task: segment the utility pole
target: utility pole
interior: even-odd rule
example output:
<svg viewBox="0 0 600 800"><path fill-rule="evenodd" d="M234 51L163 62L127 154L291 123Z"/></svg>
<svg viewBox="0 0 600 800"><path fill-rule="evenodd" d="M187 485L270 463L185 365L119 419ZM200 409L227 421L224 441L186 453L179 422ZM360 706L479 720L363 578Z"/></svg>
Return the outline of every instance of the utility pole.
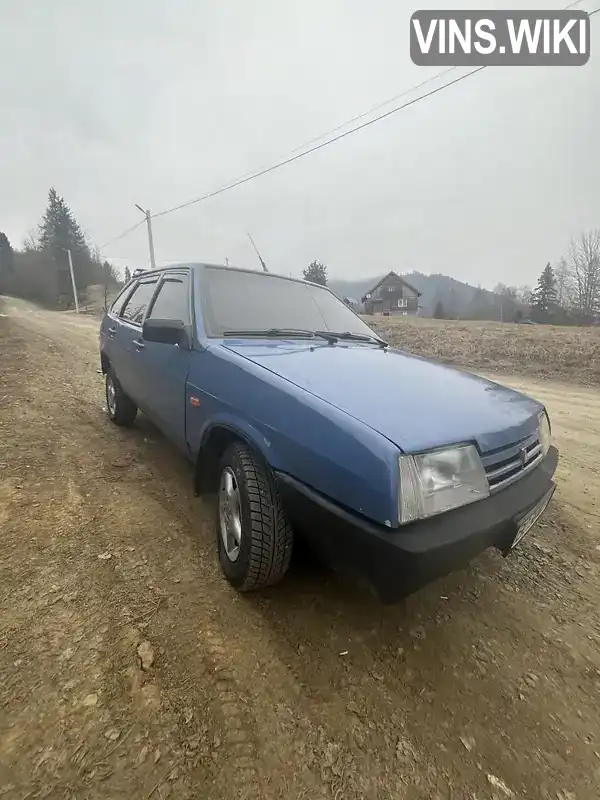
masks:
<svg viewBox="0 0 600 800"><path fill-rule="evenodd" d="M135 203L135 207L141 211L145 215L147 224L148 234L149 248L151 269L156 269L152 228L151 219L151 214L150 210L145 210L139 205Z"/></svg>
<svg viewBox="0 0 600 800"><path fill-rule="evenodd" d="M79 313L79 305L73 267L71 249L66 249L68 260L71 280L72 286L75 305L76 313Z"/></svg>

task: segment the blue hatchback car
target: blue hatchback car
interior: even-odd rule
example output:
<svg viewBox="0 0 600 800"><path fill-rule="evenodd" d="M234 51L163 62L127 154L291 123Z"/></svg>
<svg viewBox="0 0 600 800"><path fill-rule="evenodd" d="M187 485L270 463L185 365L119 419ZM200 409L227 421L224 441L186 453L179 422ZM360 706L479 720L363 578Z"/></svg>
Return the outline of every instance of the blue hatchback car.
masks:
<svg viewBox="0 0 600 800"><path fill-rule="evenodd" d="M206 264L185 264L139 274L125 287L101 321L100 353L109 417L120 426L132 425L139 408L193 461L196 492L217 494L216 546L224 575L240 592L259 589L280 581L288 568L295 535L305 536L327 560L367 581L384 601L393 601L462 565L491 546L507 555L544 511L553 494L558 452L551 444L550 421L542 404L514 390L388 346L366 323L325 287L268 273Z"/></svg>

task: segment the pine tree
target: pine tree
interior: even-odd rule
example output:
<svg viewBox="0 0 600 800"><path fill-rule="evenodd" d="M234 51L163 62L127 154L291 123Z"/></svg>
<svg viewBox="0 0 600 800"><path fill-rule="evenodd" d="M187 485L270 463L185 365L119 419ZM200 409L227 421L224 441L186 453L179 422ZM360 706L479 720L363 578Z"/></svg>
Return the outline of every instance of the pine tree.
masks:
<svg viewBox="0 0 600 800"><path fill-rule="evenodd" d="M70 249L73 262L76 283L79 290L85 288L93 277L93 258L82 230L64 199L57 192L53 186L48 192L48 205L43 215L39 230L38 248L52 261L58 273L59 293L69 297L71 293L68 270L68 259L66 251Z"/></svg>
<svg viewBox="0 0 600 800"><path fill-rule="evenodd" d="M315 260L309 266L303 270L304 279L308 281L326 286L327 284L327 267L323 264Z"/></svg>
<svg viewBox="0 0 600 800"><path fill-rule="evenodd" d="M39 248L62 260L61 250L70 249L73 255L83 255L88 261L92 258L82 230L68 206L62 197L57 192L53 187L49 190L48 199L48 204L39 227Z"/></svg>
<svg viewBox="0 0 600 800"><path fill-rule="evenodd" d="M8 272L12 272L14 267L14 252L9 240L4 232L0 231L0 276Z"/></svg>
<svg viewBox="0 0 600 800"><path fill-rule="evenodd" d="M125 266L124 270L125 282L125 283L129 283L131 279L131 272L128 266Z"/></svg>
<svg viewBox="0 0 600 800"><path fill-rule="evenodd" d="M532 294L531 301L531 306L534 313L540 320L547 318L550 312L555 308L557 301L556 281L553 270L549 262L542 272L538 280L537 285Z"/></svg>

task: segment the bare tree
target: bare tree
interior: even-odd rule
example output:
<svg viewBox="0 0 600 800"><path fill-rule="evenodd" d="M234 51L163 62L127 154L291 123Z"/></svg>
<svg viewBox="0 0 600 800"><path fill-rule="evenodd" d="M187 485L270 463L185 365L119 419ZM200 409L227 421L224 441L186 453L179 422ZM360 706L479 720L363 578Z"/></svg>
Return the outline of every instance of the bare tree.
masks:
<svg viewBox="0 0 600 800"><path fill-rule="evenodd" d="M24 252L31 252L39 250L38 233L36 229L30 229L27 233L24 238L22 247Z"/></svg>
<svg viewBox="0 0 600 800"><path fill-rule="evenodd" d="M574 284L573 271L566 259L562 257L554 269L556 291L557 293L557 304L566 311L570 310L574 303Z"/></svg>
<svg viewBox="0 0 600 800"><path fill-rule="evenodd" d="M506 285L502 283L498 283L493 290L498 297L498 302L494 304L498 307L500 321L514 321L517 315L518 306L517 289Z"/></svg>
<svg viewBox="0 0 600 800"><path fill-rule="evenodd" d="M528 285L522 285L516 288L516 298L518 303L524 306L528 306L531 304L532 294L532 287Z"/></svg>
<svg viewBox="0 0 600 800"><path fill-rule="evenodd" d="M568 268L572 275L574 290L574 303L575 309L582 323L590 323L600 311L600 228L582 233L578 241L572 240L567 263Z"/></svg>

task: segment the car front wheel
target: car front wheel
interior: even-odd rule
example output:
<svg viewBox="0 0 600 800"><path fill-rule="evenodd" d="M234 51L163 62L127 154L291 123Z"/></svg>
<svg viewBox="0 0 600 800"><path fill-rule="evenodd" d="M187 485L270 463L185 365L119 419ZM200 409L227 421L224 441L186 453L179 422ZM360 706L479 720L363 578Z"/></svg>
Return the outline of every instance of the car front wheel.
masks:
<svg viewBox="0 0 600 800"><path fill-rule="evenodd" d="M121 386L112 369L109 369L106 375L106 395L107 411L110 418L114 423L120 426L128 427L132 425L135 419L137 412L137 407L122 390Z"/></svg>
<svg viewBox="0 0 600 800"><path fill-rule="evenodd" d="M293 533L274 479L267 466L243 443L237 441L227 449L220 462L217 510L217 543L220 565L229 582L240 592L257 590L276 583L284 576L288 568L292 551Z"/></svg>

